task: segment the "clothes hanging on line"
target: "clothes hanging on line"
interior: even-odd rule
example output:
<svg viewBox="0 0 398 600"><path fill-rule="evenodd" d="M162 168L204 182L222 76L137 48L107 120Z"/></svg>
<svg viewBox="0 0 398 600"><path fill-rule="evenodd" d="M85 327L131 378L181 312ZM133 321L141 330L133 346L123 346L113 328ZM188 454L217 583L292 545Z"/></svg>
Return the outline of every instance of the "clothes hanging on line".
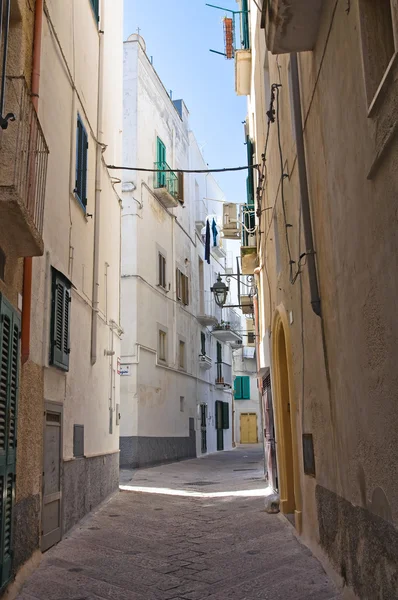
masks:
<svg viewBox="0 0 398 600"><path fill-rule="evenodd" d="M217 225L215 220L213 216L212 224L212 228L211 226L213 237L213 245L214 247L218 246L217 239L217 238L219 234Z"/></svg>
<svg viewBox="0 0 398 600"><path fill-rule="evenodd" d="M207 220L206 223L205 245L205 262L206 260L209 265L210 263L210 227L209 220Z"/></svg>

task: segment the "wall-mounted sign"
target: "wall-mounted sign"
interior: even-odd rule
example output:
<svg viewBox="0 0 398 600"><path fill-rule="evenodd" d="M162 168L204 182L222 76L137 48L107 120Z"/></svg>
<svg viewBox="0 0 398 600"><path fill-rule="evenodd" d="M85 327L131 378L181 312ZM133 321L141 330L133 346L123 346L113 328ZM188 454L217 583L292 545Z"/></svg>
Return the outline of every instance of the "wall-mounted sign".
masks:
<svg viewBox="0 0 398 600"><path fill-rule="evenodd" d="M121 364L119 374L122 376L131 376L131 365L127 364Z"/></svg>

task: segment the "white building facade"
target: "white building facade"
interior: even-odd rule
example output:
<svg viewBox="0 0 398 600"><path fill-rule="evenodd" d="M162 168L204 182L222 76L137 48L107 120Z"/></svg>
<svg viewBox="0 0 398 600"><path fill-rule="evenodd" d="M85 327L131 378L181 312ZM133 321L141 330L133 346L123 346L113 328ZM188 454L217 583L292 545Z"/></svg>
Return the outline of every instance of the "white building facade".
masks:
<svg viewBox="0 0 398 600"><path fill-rule="evenodd" d="M120 164L122 144L122 42L123 2L117 0L107 9L105 1L89 0L62 2L47 0L43 20L39 115L50 151L43 227L44 255L33 262L31 337L30 358L43 375L44 442L43 447L42 550L46 550L86 514L113 492L118 487L119 441L118 421L119 381L117 374L117 358L120 354L120 235L121 205L115 182L105 164Z"/></svg>
<svg viewBox="0 0 398 600"><path fill-rule="evenodd" d="M146 54L144 40L135 33L124 43L124 165L144 169L158 168L160 172L123 171L122 263L122 323L124 331L121 362L121 413L120 434L121 466L137 467L187 458L232 447L232 352L227 340L238 337L232 330L232 321L237 316L217 308L210 289L219 272L225 272L225 254L220 234L223 194L213 177L204 173L181 173L177 170L204 170L208 169L189 126L189 114L183 100L172 101ZM209 263L205 258L204 232L208 221L211 228Z"/></svg>

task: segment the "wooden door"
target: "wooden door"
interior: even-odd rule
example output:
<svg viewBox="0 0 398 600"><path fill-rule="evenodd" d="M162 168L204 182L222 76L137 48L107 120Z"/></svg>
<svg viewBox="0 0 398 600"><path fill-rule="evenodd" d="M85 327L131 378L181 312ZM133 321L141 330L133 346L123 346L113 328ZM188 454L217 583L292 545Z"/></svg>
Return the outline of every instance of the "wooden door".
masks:
<svg viewBox="0 0 398 600"><path fill-rule="evenodd" d="M257 415L254 413L242 413L240 416L240 442L243 444L253 444L258 442L257 427Z"/></svg>
<svg viewBox="0 0 398 600"><path fill-rule="evenodd" d="M62 533L62 502L61 479L62 435L62 407L51 403L47 403L45 412L44 435L43 499L42 518L42 539L41 548L43 552L61 540Z"/></svg>

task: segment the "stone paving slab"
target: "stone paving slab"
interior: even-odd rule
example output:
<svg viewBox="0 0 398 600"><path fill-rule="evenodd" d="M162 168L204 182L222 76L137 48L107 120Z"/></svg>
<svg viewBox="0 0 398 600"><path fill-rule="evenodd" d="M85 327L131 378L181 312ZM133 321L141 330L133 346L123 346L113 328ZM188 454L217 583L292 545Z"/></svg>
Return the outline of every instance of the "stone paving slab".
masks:
<svg viewBox="0 0 398 600"><path fill-rule="evenodd" d="M236 451L137 472L122 473L123 485L129 486L129 491L122 491L79 525L58 545L46 553L41 566L27 582L18 600L307 600L335 600L341 597L311 552L297 541L288 525L277 516L265 514L263 497L250 495L264 488L264 480L247 478L246 466L255 467L258 474L262 472L261 449L245 447ZM213 492L240 492L244 490L247 496L213 496ZM156 487L167 488L187 495L157 494ZM143 487L144 479L150 491L134 491ZM201 496L188 495L191 491L202 492ZM211 482L208 486L199 485L200 481Z"/></svg>

